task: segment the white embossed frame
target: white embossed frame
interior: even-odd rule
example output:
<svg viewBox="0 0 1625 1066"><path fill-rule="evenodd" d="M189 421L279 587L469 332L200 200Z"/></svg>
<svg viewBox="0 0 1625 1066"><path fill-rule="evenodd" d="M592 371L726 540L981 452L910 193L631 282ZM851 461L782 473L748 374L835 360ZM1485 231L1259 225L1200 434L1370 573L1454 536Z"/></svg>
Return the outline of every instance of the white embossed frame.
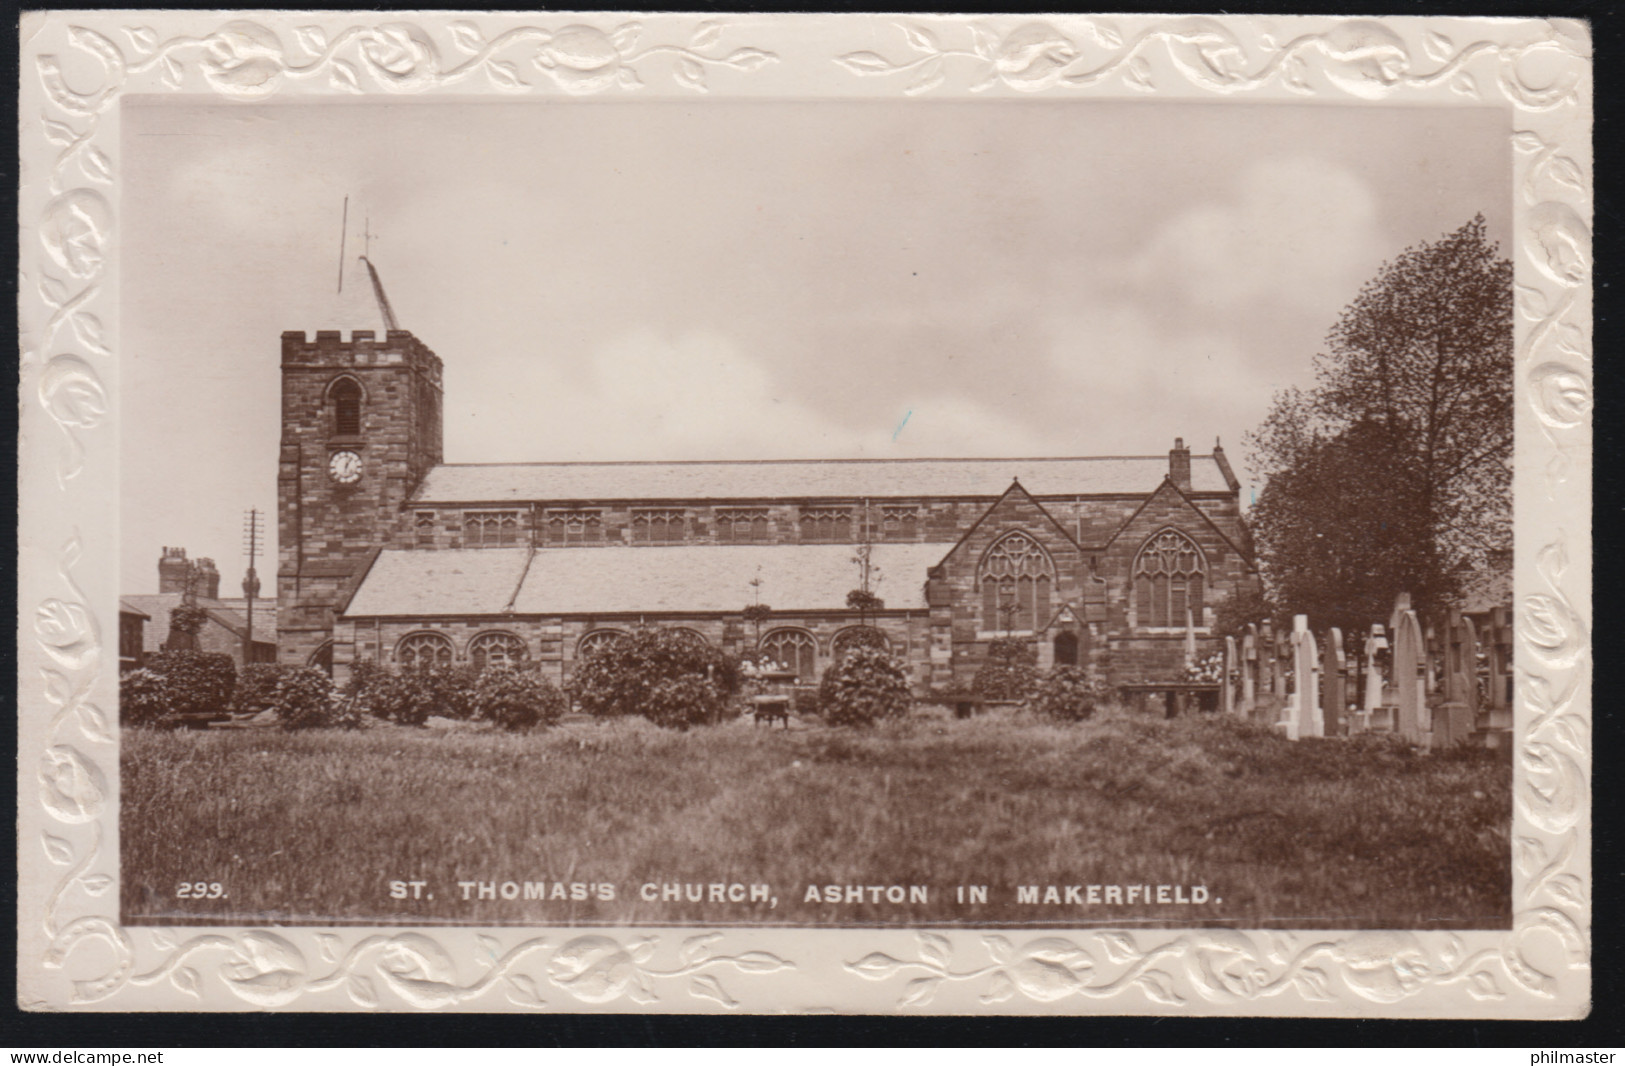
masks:
<svg viewBox="0 0 1625 1066"><path fill-rule="evenodd" d="M27 15L22 23L20 249L21 409L19 595L19 999L30 1009L379 1009L1193 1014L1575 1018L1589 1003L1591 174L1589 38L1582 24L1531 20L1270 18L519 15L422 16L77 12ZM120 382L120 101L133 94L211 94L230 99L451 95L499 100L575 95L716 98L1104 99L1307 100L1351 106L1498 107L1510 116L1516 271L1516 729L1513 926L1510 932L1153 930L989 931L722 929L124 929L118 924L116 663Z"/></svg>

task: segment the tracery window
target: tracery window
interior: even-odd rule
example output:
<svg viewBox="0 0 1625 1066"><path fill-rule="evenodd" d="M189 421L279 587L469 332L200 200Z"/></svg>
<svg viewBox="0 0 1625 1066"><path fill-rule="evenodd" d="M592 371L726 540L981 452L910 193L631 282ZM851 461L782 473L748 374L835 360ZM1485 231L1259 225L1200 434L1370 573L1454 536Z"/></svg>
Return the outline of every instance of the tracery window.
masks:
<svg viewBox="0 0 1625 1066"><path fill-rule="evenodd" d="M361 409L362 391L358 383L347 376L336 381L329 392L334 406L334 434L338 436L358 436L361 432Z"/></svg>
<svg viewBox="0 0 1625 1066"><path fill-rule="evenodd" d="M415 513L414 522L414 528L417 544L421 547L432 547L434 543L436 527L436 513L432 511L420 511Z"/></svg>
<svg viewBox="0 0 1625 1066"><path fill-rule="evenodd" d="M546 544L557 546L603 543L604 533L601 513L595 510L547 511L544 524Z"/></svg>
<svg viewBox="0 0 1625 1066"><path fill-rule="evenodd" d="M632 512L632 539L633 543L656 544L680 543L685 540L686 524L686 512L680 509L639 509Z"/></svg>
<svg viewBox="0 0 1625 1066"><path fill-rule="evenodd" d="M598 651L612 646L622 640L626 635L621 631L609 629L603 629L590 632L582 637L577 644L576 659L585 658Z"/></svg>
<svg viewBox="0 0 1625 1066"><path fill-rule="evenodd" d="M869 646L878 648L888 655L892 653L891 642L877 626L848 626L836 634L831 642L831 650L836 659L841 659L850 648L857 646Z"/></svg>
<svg viewBox="0 0 1625 1066"><path fill-rule="evenodd" d="M810 682L817 679L817 644L812 634L804 630L785 628L772 631L761 639L760 648L771 656L775 662L782 664L795 673L799 682Z"/></svg>
<svg viewBox="0 0 1625 1066"><path fill-rule="evenodd" d="M803 508L800 513L801 540L805 541L826 542L839 542L852 540L852 511L848 508Z"/></svg>
<svg viewBox="0 0 1625 1066"><path fill-rule="evenodd" d="M517 511L472 511L464 513L464 545L471 547L515 546L519 541L519 515Z"/></svg>
<svg viewBox="0 0 1625 1066"><path fill-rule="evenodd" d="M1134 584L1138 625L1153 627L1184 627L1188 609L1195 625L1202 625L1205 572L1205 564L1199 548L1185 535L1170 529L1156 534L1146 542L1136 560L1134 570Z"/></svg>
<svg viewBox="0 0 1625 1066"><path fill-rule="evenodd" d="M407 669L427 669L435 667L451 667L454 655L453 645L447 637L434 632L419 632L403 638L397 645L394 658L398 664Z"/></svg>
<svg viewBox="0 0 1625 1066"><path fill-rule="evenodd" d="M489 632L478 636L470 643L469 658L478 670L519 667L528 659L528 651L523 640L512 633L500 632Z"/></svg>
<svg viewBox="0 0 1625 1066"><path fill-rule="evenodd" d="M917 532L919 508L911 506L897 507L882 507L882 533L888 538L911 539Z"/></svg>
<svg viewBox="0 0 1625 1066"><path fill-rule="evenodd" d="M997 542L984 557L978 571L978 583L982 596L982 630L994 632L1032 632L1048 623L1051 611L1051 599L1055 578L1054 565L1047 552L1028 534L1013 531Z"/></svg>
<svg viewBox="0 0 1625 1066"><path fill-rule="evenodd" d="M769 511L765 508L729 508L716 510L715 515L719 540L731 543L762 543L770 540L770 526Z"/></svg>

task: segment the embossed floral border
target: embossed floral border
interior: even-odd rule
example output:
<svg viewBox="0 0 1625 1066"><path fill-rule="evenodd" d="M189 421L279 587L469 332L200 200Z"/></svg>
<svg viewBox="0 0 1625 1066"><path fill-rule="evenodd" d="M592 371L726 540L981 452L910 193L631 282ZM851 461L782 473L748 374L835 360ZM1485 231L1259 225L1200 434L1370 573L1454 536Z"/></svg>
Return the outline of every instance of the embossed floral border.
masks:
<svg viewBox="0 0 1625 1066"><path fill-rule="evenodd" d="M21 58L19 712L19 1001L32 1009L348 1009L840 1011L1495 1017L1576 1017L1589 1003L1590 828L1591 74L1589 33L1579 22L1527 20L1263 18L568 15L313 13L65 12L24 16ZM1515 925L1511 932L1082 930L1065 934L765 929L581 931L561 930L130 930L118 926L116 662L118 427L119 100L129 93L201 93L237 99L351 95L801 97L1302 99L1330 103L1500 107L1509 113L1514 167L1517 301Z"/></svg>

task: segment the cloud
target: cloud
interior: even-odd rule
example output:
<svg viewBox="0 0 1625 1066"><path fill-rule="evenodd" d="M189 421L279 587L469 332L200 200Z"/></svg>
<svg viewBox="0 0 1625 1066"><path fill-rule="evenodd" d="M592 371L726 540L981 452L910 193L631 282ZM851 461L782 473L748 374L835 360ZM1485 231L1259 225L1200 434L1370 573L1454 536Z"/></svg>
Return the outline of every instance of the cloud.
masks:
<svg viewBox="0 0 1625 1066"><path fill-rule="evenodd" d="M1257 314L1257 304L1276 302L1297 310L1333 315L1352 298L1382 260L1376 196L1361 178L1344 167L1315 158L1268 158L1242 169L1222 198L1195 205L1168 218L1154 233L1146 250L1131 264L1130 275L1140 286L1180 295L1186 301L1226 314Z"/></svg>
<svg viewBox="0 0 1625 1066"><path fill-rule="evenodd" d="M839 391L824 394L831 406L817 409L783 388L762 362L741 352L729 339L706 331L667 336L648 328L624 333L602 347L590 362L573 368L551 357L506 364L488 381L484 365L448 369L448 461L523 461L617 459L699 459L857 457L1026 454L1041 450L1038 438L1025 429L1017 417L964 397L932 391L902 405L881 424L858 425L845 418Z"/></svg>

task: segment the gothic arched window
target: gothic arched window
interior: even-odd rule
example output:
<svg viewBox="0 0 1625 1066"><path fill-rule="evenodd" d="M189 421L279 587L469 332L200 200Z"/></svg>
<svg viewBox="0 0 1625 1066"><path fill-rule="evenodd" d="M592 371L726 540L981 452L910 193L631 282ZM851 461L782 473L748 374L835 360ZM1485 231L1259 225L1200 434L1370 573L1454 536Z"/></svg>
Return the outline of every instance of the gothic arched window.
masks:
<svg viewBox="0 0 1625 1066"><path fill-rule="evenodd" d="M1184 534L1168 528L1149 538L1136 559L1134 570L1134 585L1138 625L1154 627L1184 627L1188 609L1195 625L1202 625L1205 572L1205 563L1199 548Z"/></svg>
<svg viewBox="0 0 1625 1066"><path fill-rule="evenodd" d="M448 638L438 633L420 632L406 636L396 645L395 661L406 669L428 669L434 667L451 667L453 660L453 645Z"/></svg>
<svg viewBox="0 0 1625 1066"><path fill-rule="evenodd" d="M816 639L806 630L785 628L772 631L762 638L760 645L775 661L794 671L799 682L810 682L816 679L817 657Z"/></svg>
<svg viewBox="0 0 1625 1066"><path fill-rule="evenodd" d="M334 434L340 436L358 436L361 432L361 413L362 391L358 383L347 376L336 381L329 392L334 409Z"/></svg>
<svg viewBox="0 0 1625 1066"><path fill-rule="evenodd" d="M477 669L517 667L523 665L528 657L528 652L523 640L514 634L505 632L489 632L477 636L469 645L469 658Z"/></svg>
<svg viewBox="0 0 1625 1066"><path fill-rule="evenodd" d="M849 649L856 646L874 647L889 655L892 651L890 639L877 627L860 625L843 628L835 635L831 643L832 652L837 659L841 659Z"/></svg>
<svg viewBox="0 0 1625 1066"><path fill-rule="evenodd" d="M590 632L582 637L577 645L576 654L576 659L583 659L600 650L611 646L622 640L626 634L620 631L611 629L601 629Z"/></svg>
<svg viewBox="0 0 1625 1066"><path fill-rule="evenodd" d="M997 542L984 557L978 571L978 583L982 596L982 630L993 632L1030 632L1045 626L1050 620L1052 592L1055 580L1054 565L1047 552L1028 534L1013 531Z"/></svg>

